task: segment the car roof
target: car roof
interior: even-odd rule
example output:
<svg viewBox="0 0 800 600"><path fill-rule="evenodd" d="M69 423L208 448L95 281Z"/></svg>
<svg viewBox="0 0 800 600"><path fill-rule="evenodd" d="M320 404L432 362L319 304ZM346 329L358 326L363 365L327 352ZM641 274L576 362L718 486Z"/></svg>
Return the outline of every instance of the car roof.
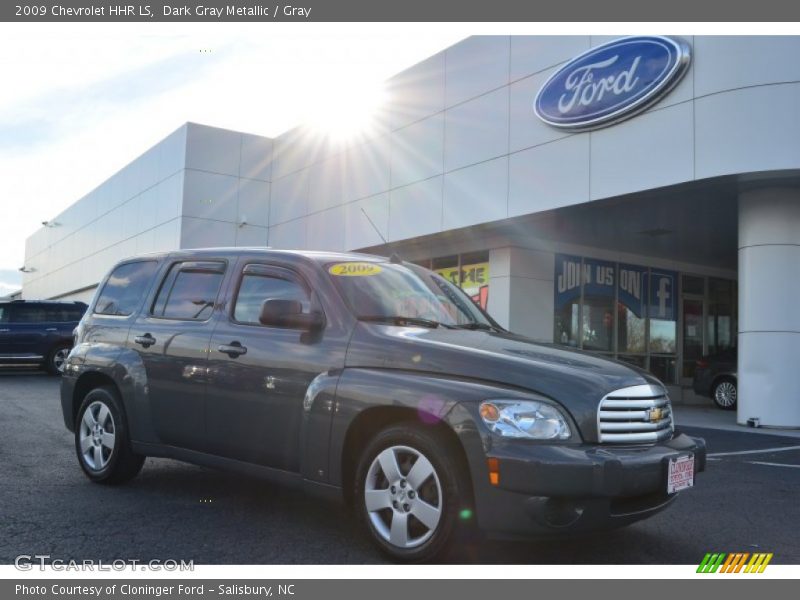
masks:
<svg viewBox="0 0 800 600"><path fill-rule="evenodd" d="M43 304L71 306L80 305L86 306L86 303L80 301L58 300L38 300L18 299L13 300L0 300L0 304L29 305Z"/></svg>
<svg viewBox="0 0 800 600"><path fill-rule="evenodd" d="M388 262L387 257L364 253L276 249L265 247L211 247L209 248L183 249L167 252L145 254L128 258L121 262L145 258L154 258L211 257L223 257L237 258L242 256L259 257L279 257L301 259L303 258L321 263L341 261Z"/></svg>

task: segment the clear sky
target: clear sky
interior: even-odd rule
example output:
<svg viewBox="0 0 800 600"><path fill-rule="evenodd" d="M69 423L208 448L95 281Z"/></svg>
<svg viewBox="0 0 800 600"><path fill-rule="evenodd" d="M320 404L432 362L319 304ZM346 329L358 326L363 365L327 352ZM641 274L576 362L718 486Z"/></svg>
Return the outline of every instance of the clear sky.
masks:
<svg viewBox="0 0 800 600"><path fill-rule="evenodd" d="M416 25L266 24L93 24L57 25L4 23L0 25L0 176L2 183L0 222L0 296L20 287L25 239L36 229L186 121L274 136L302 122L318 120L332 105L352 103L374 94L383 80L467 36L459 28Z"/></svg>

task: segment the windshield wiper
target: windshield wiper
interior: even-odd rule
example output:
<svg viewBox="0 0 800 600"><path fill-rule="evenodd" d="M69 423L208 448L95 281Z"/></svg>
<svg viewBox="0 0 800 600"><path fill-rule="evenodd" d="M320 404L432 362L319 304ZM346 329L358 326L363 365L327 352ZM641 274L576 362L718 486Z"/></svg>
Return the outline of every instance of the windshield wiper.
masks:
<svg viewBox="0 0 800 600"><path fill-rule="evenodd" d="M452 327L433 320L417 317L396 316L376 315L358 316L358 321L371 322L388 323L401 326L408 325L415 325L432 328L436 328L441 325L450 328Z"/></svg>
<svg viewBox="0 0 800 600"><path fill-rule="evenodd" d="M474 330L478 330L495 331L499 332L503 330L490 324L486 323L474 322L469 322L471 323L461 324L456 327L462 329Z"/></svg>

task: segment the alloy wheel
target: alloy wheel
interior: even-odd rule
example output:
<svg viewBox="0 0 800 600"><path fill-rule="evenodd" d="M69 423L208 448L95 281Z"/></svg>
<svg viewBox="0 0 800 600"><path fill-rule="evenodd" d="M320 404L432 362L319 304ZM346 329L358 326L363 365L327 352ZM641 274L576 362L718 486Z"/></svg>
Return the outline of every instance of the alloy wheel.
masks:
<svg viewBox="0 0 800 600"><path fill-rule="evenodd" d="M80 424L80 448L82 460L92 471L100 471L106 467L114 452L116 439L116 430L113 417L110 410L106 404L100 401L94 401L86 409Z"/></svg>
<svg viewBox="0 0 800 600"><path fill-rule="evenodd" d="M718 405L725 407L731 407L736 403L737 397L736 385L729 381L723 381L716 386L715 391L715 399Z"/></svg>
<svg viewBox="0 0 800 600"><path fill-rule="evenodd" d="M393 546L406 549L420 546L434 535L442 517L443 507L443 493L439 477L431 461L416 449L406 446L391 446L381 451L372 462L367 473L364 489L365 505L371 524L380 537Z"/></svg>
<svg viewBox="0 0 800 600"><path fill-rule="evenodd" d="M70 352L70 348L64 347L56 350L53 356L52 363L53 361L53 366L58 373L63 373L65 368L66 362Z"/></svg>

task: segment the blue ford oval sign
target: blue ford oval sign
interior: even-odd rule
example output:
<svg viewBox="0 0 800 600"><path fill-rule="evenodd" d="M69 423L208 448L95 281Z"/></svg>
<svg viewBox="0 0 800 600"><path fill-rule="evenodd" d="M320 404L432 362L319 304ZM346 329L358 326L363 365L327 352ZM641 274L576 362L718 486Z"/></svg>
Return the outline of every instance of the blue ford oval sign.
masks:
<svg viewBox="0 0 800 600"><path fill-rule="evenodd" d="M557 128L581 131L602 127L632 116L651 105L675 86L687 70L691 56L689 46L680 40L661 36L637 36L624 38L593 48L575 58L555 72L540 89L534 103L534 113L546 123Z"/></svg>

